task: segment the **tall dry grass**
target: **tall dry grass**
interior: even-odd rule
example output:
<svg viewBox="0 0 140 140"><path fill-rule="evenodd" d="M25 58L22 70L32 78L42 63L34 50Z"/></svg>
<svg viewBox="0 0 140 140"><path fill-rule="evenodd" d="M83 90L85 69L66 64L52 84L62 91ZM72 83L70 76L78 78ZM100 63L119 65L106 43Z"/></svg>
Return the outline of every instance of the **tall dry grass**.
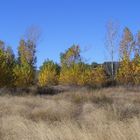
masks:
<svg viewBox="0 0 140 140"><path fill-rule="evenodd" d="M139 91L131 90L127 90L124 88L110 88L106 89L97 90L93 91L83 90L61 93L57 95L51 96L12 96L6 95L0 97L0 140L140 140L140 96Z"/></svg>

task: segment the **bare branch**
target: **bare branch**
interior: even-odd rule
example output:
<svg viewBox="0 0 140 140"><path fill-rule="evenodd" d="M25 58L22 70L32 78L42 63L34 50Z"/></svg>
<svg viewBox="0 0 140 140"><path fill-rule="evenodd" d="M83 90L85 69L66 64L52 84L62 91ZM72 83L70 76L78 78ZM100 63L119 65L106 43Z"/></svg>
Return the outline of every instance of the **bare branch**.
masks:
<svg viewBox="0 0 140 140"><path fill-rule="evenodd" d="M106 38L105 42L106 40L105 44L107 52L108 52L109 58L111 61L111 71L107 73L110 73L112 77L113 80L114 78L115 71L114 66L114 59L116 51L117 45L118 31L119 27L117 23L113 21L109 21L106 26L107 31L106 32Z"/></svg>
<svg viewBox="0 0 140 140"><path fill-rule="evenodd" d="M41 29L37 26L31 26L28 28L27 29L24 36L26 40L29 40L35 44L37 44L40 40L42 33Z"/></svg>

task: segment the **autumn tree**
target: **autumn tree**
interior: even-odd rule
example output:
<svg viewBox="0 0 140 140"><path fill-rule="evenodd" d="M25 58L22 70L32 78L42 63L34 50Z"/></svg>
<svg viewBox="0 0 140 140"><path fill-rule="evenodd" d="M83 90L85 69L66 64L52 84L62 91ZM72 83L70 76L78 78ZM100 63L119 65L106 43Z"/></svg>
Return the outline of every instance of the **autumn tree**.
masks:
<svg viewBox="0 0 140 140"><path fill-rule="evenodd" d="M59 75L60 71L60 66L52 61L51 60L47 60L47 62L46 60L40 68L39 77L38 75L38 80L39 86L43 87L45 86L54 85L58 84Z"/></svg>
<svg viewBox="0 0 140 140"><path fill-rule="evenodd" d="M60 54L61 66L60 78L59 80L61 84L69 84L73 85L71 84L77 85L78 83L77 79L78 79L80 71L79 72L80 68L79 70L79 65L78 65L81 61L80 51L80 47L78 45L74 45L71 47L63 53Z"/></svg>
<svg viewBox="0 0 140 140"><path fill-rule="evenodd" d="M15 86L20 87L25 87L30 85L33 84L35 77L35 64L36 60L35 53L34 47L35 48L33 43L29 41L26 42L25 40L21 40L18 48L18 57L17 64L14 69L15 79Z"/></svg>
<svg viewBox="0 0 140 140"><path fill-rule="evenodd" d="M60 76L59 80L60 84L72 85L89 86L101 86L105 84L106 82L106 75L105 71L103 67L98 65L97 63L93 63L90 65L83 62L82 63L80 52L80 47L75 45L74 45L63 53L61 55L61 64L62 68L61 69Z"/></svg>
<svg viewBox="0 0 140 140"><path fill-rule="evenodd" d="M31 26L33 27L28 28L24 36L24 39L20 40L20 43L18 49L18 57L17 64L14 70L16 80L15 81L15 85L18 87L24 87L29 86L33 84L34 84L35 80L36 72L36 48L38 41L40 37L40 31L37 27Z"/></svg>
<svg viewBox="0 0 140 140"><path fill-rule="evenodd" d="M106 85L107 81L107 75L105 70L101 64L100 66L98 66L95 68L90 69L90 71L88 71L87 76L88 77L87 80L87 85L88 85L92 87L102 87Z"/></svg>
<svg viewBox="0 0 140 140"><path fill-rule="evenodd" d="M80 49L81 48L77 45L75 45L71 46L67 51L66 49L65 53L61 53L60 55L61 65L63 66L70 67L73 63L77 63L81 62Z"/></svg>
<svg viewBox="0 0 140 140"><path fill-rule="evenodd" d="M132 60L131 65L132 65L133 77L133 83L137 85L140 84L140 31L139 31L136 36L135 41L135 45L133 49L133 53L134 57Z"/></svg>
<svg viewBox="0 0 140 140"><path fill-rule="evenodd" d="M73 85L86 85L88 79L87 75L88 77L88 72L89 68L87 67L86 66L83 62L78 62L80 63L75 63L71 64L71 66L69 68L65 67L64 66L61 70L60 77L59 82L60 80L60 84Z"/></svg>
<svg viewBox="0 0 140 140"><path fill-rule="evenodd" d="M127 28L125 28L123 33L122 40L120 44L120 67L118 71L117 78L118 82L121 83L127 84L131 83L132 85L133 81L133 75L132 62L131 64L132 56L134 55L132 55L135 44L133 35L129 29Z"/></svg>
<svg viewBox="0 0 140 140"><path fill-rule="evenodd" d="M4 42L0 41L0 87L7 86L5 87L9 87L13 86L14 79L13 70L15 63L15 58L12 50L11 47L6 47Z"/></svg>

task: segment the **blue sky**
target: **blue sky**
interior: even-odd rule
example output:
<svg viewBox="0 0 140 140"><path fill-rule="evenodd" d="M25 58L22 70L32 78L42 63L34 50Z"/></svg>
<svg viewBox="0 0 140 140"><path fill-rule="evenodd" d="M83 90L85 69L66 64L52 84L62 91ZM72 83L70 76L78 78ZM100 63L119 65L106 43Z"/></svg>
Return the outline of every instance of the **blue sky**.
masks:
<svg viewBox="0 0 140 140"><path fill-rule="evenodd" d="M103 62L106 58L105 54L105 30L106 30L105 26L107 22L111 19L117 21L120 25L121 29L127 26L135 33L140 29L140 13L139 15L140 0L0 0L0 39L4 41L13 48L14 52L16 52L20 38L22 37L28 27L32 25L35 25L40 27L42 31L41 41L37 47L37 65L38 67L42 64L44 60L48 58L53 60L59 63L59 54L68 48L73 44L79 44L82 49L82 55L88 63L95 61L99 63Z"/></svg>

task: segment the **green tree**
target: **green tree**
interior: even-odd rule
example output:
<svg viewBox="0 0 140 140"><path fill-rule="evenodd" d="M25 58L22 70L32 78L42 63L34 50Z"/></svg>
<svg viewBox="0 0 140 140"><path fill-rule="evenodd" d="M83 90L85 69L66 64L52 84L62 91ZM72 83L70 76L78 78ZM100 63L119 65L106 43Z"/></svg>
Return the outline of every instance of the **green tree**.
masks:
<svg viewBox="0 0 140 140"><path fill-rule="evenodd" d="M13 73L13 69L15 64L15 59L12 49L9 47L5 47L5 43L1 41L0 42L0 87L7 86L5 87L9 87L13 86L14 77Z"/></svg>

